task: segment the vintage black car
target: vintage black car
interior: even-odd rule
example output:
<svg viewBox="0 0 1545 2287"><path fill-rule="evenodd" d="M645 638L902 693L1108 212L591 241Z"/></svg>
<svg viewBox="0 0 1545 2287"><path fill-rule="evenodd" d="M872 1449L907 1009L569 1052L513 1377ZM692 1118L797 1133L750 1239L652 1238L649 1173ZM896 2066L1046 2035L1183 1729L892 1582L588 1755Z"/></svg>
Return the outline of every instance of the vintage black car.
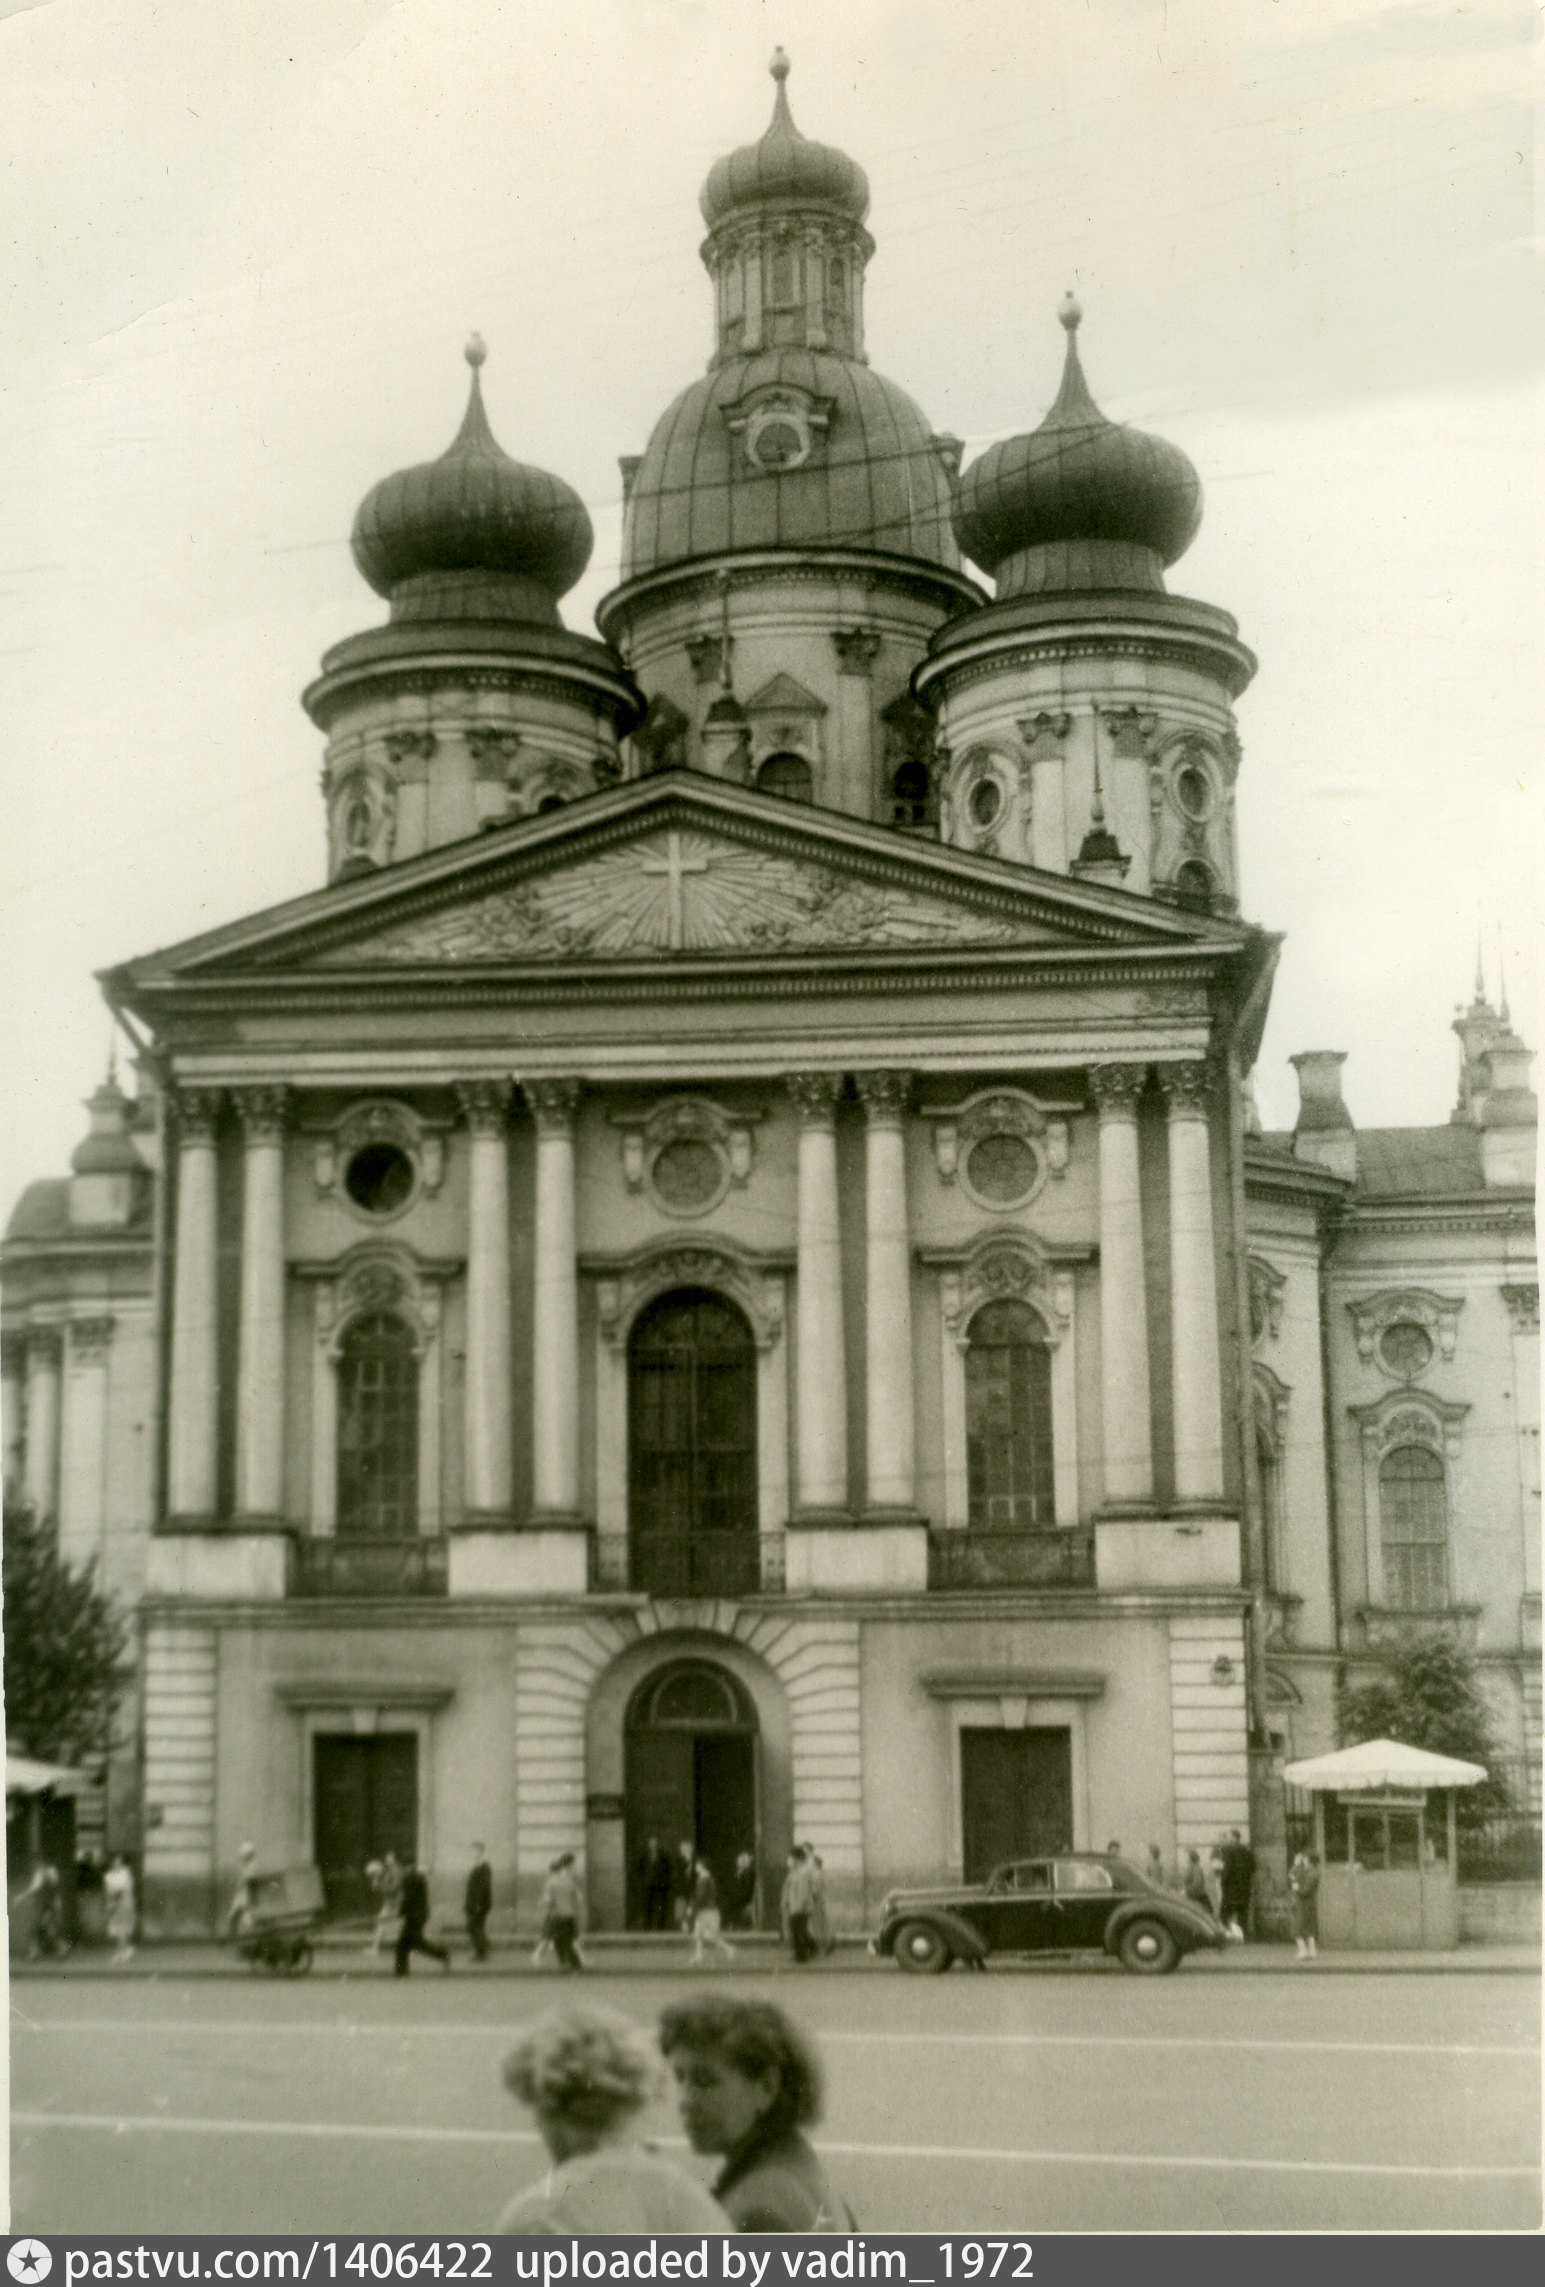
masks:
<svg viewBox="0 0 1545 2287"><path fill-rule="evenodd" d="M983 1884L889 1893L871 1949L913 1972L943 1972L956 1960L978 1967L989 1954L1061 1954L1090 1951L1112 1955L1134 1974L1163 1974L1175 1970L1184 1952L1225 1945L1225 1932L1206 1908L1155 1886L1115 1855L1071 1854L1013 1862L997 1867Z"/></svg>

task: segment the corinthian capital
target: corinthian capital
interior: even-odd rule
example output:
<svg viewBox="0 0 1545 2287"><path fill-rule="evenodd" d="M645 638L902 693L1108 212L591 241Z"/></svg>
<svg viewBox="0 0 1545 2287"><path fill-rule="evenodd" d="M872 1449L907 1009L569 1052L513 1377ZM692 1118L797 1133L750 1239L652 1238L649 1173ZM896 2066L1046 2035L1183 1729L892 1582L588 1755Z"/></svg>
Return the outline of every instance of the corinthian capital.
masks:
<svg viewBox="0 0 1545 2287"><path fill-rule="evenodd" d="M899 1121L907 1108L912 1084L912 1075L908 1072L889 1069L864 1070L855 1074L855 1084L867 1116L872 1121Z"/></svg>
<svg viewBox="0 0 1545 2287"><path fill-rule="evenodd" d="M222 1099L222 1091L217 1088L183 1087L176 1092L175 1107L178 1133L181 1143L213 1143Z"/></svg>
<svg viewBox="0 0 1545 2287"><path fill-rule="evenodd" d="M271 1142L283 1137L288 1091L284 1084L261 1084L241 1087L232 1092L248 1143Z"/></svg>
<svg viewBox="0 0 1545 2287"><path fill-rule="evenodd" d="M510 1081L502 1078L487 1078L458 1082L457 1092L469 1130L474 1137L498 1137L506 1132L512 1090Z"/></svg>
<svg viewBox="0 0 1545 2287"><path fill-rule="evenodd" d="M842 1075L826 1072L788 1074L786 1083L802 1124L817 1126L833 1126L835 1117L835 1104L842 1087Z"/></svg>
<svg viewBox="0 0 1545 2287"><path fill-rule="evenodd" d="M1208 1070L1205 1061L1197 1060L1174 1064L1160 1064L1155 1068L1158 1081L1167 1099L1170 1117L1206 1119L1208 1105Z"/></svg>
<svg viewBox="0 0 1545 2287"><path fill-rule="evenodd" d="M581 1090L579 1081L570 1077L522 1082L523 1090L532 1111L538 1135L566 1135L571 1132Z"/></svg>
<svg viewBox="0 0 1545 2287"><path fill-rule="evenodd" d="M1147 1066L1143 1064L1100 1064L1090 1068L1089 1077L1090 1087L1101 1118L1135 1118L1137 1103L1147 1079Z"/></svg>

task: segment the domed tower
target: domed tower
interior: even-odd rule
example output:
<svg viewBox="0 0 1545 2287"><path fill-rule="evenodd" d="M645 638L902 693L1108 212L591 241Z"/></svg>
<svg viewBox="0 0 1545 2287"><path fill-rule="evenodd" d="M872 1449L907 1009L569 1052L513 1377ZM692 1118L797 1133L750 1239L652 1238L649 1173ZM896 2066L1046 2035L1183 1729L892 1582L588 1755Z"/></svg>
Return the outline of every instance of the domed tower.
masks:
<svg viewBox="0 0 1545 2287"><path fill-rule="evenodd" d="M794 124L787 99L788 60L779 49L771 66L777 94L767 133L714 164L700 197L708 234L700 251L714 286L715 340L707 374L682 392L660 419L641 458L624 460L623 583L602 602L597 618L645 691L650 711L632 746L638 771L680 764L871 819L931 824L930 723L908 688L934 630L982 597L962 574L950 516L959 441L935 435L918 405L868 366L863 347L863 275L875 245L864 226L869 194L864 171L842 153L805 138Z"/></svg>
<svg viewBox="0 0 1545 2287"><path fill-rule="evenodd" d="M1070 295L1059 312L1068 340L1057 401L1037 430L997 443L963 473L953 523L963 552L996 578L996 602L936 634L915 688L938 716L942 836L952 843L1208 910L1238 910L1234 791L1239 753L1231 707L1256 668L1229 613L1166 593L1163 573L1188 547L1201 521L1201 489L1194 469L1177 447L1106 419L1089 394L1076 345L1081 312Z"/></svg>
<svg viewBox="0 0 1545 2287"><path fill-rule="evenodd" d="M641 712L636 693L612 650L563 628L557 605L588 564L594 535L583 501L560 479L511 459L491 435L479 383L485 348L474 335L465 354L473 373L467 410L456 438L440 459L391 474L371 490L357 511L352 538L354 558L366 581L391 603L389 624L333 646L302 702L328 738L324 771L331 879L346 878L595 790L621 776L619 742Z"/></svg>

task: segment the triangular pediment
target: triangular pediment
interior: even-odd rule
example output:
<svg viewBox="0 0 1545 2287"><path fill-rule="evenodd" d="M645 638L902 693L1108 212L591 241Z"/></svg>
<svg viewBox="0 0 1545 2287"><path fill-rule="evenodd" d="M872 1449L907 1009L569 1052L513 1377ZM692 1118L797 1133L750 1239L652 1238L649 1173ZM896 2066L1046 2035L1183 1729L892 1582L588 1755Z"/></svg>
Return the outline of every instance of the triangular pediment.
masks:
<svg viewBox="0 0 1545 2287"><path fill-rule="evenodd" d="M785 672L779 671L744 704L747 715L777 714L814 716L827 714L827 704Z"/></svg>
<svg viewBox="0 0 1545 2287"><path fill-rule="evenodd" d="M599 964L967 950L1173 951L1206 942L1223 951L1243 941L1238 924L1203 921L1119 892L1040 873L702 777L671 771L316 893L130 965L125 983L297 970L388 974L414 968Z"/></svg>

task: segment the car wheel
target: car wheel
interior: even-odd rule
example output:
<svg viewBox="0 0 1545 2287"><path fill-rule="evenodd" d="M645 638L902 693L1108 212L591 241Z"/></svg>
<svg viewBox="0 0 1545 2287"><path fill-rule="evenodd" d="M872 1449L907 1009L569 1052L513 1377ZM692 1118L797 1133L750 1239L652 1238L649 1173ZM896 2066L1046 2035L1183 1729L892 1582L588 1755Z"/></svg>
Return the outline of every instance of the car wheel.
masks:
<svg viewBox="0 0 1545 2287"><path fill-rule="evenodd" d="M1180 1958L1179 1948L1173 1936L1163 1923L1153 1918L1142 1917L1131 1922L1122 1933L1119 1950L1122 1965L1133 1973L1155 1975L1173 1972Z"/></svg>
<svg viewBox="0 0 1545 2287"><path fill-rule="evenodd" d="M914 1973L940 1973L948 1968L953 1958L950 1947L937 1929L924 1921L913 1921L903 1925L896 1935L892 1948L894 1957L901 1968Z"/></svg>

